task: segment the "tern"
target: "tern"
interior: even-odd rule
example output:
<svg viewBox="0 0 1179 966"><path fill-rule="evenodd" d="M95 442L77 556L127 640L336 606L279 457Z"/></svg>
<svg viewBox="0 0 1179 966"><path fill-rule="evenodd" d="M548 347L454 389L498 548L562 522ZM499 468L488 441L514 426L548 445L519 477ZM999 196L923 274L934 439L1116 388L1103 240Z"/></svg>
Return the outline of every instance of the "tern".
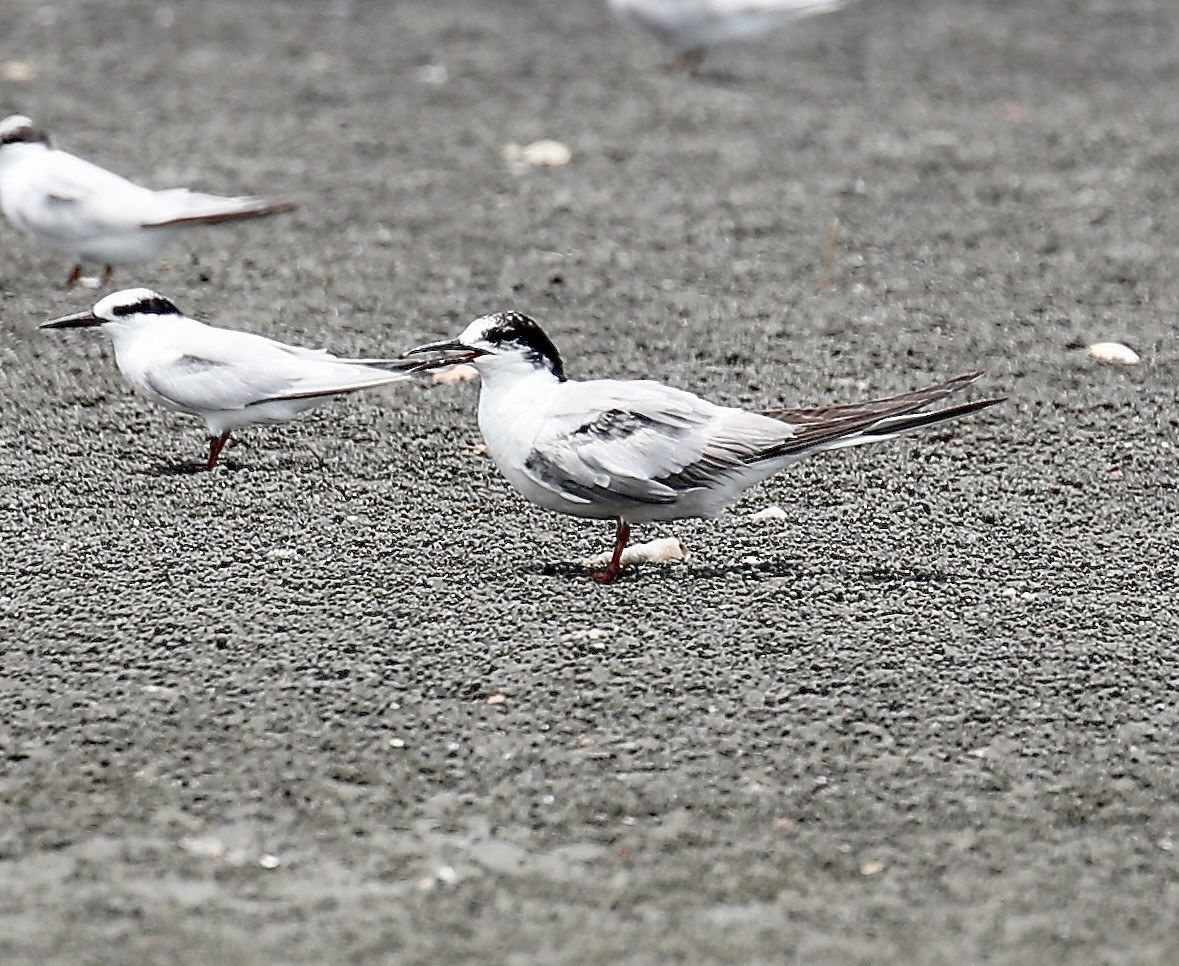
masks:
<svg viewBox="0 0 1179 966"><path fill-rule="evenodd" d="M211 326L184 315L171 301L151 290L140 288L113 293L100 300L92 309L46 322L40 328L51 329L101 326L112 336L117 368L134 389L165 408L203 418L208 426L210 446L205 469L212 470L232 431L255 424L285 422L335 396L384 385L408 378L413 367L381 360L351 360L338 358L324 351L288 345L255 334ZM373 362L401 365L399 372L374 367Z"/></svg>
<svg viewBox="0 0 1179 966"><path fill-rule="evenodd" d="M12 115L0 122L0 208L16 227L71 256L75 264L65 286L70 288L81 279L83 262L94 262L105 266L100 285L108 284L115 266L137 265L157 260L172 237L186 227L255 218L292 210L297 204L290 199L250 197L221 197L183 189L151 190L52 146L49 135L24 115Z"/></svg>
<svg viewBox="0 0 1179 966"><path fill-rule="evenodd" d="M570 380L557 348L535 321L514 311L476 318L456 340L426 344L403 353L403 358L428 355L418 370L470 362L482 377L477 421L489 454L500 471L522 496L541 507L579 517L616 520L615 546L607 568L588 575L602 584L615 580L634 523L717 517L748 488L808 456L821 451L876 442L982 410L1004 400L988 399L928 412L929 406L974 383L983 372L967 373L928 388L870 402L811 409L786 409L755 412L713 404L688 392L650 380Z"/></svg>
<svg viewBox="0 0 1179 966"><path fill-rule="evenodd" d="M674 68L696 73L708 48L753 39L790 21L834 10L844 5L848 0L608 0L616 18L646 30L677 51Z"/></svg>

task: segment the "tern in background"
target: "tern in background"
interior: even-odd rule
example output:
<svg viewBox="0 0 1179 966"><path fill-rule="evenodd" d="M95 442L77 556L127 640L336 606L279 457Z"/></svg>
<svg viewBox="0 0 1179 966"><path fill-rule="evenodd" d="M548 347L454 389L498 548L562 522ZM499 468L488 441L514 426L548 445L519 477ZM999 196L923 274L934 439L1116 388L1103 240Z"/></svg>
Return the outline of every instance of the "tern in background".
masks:
<svg viewBox="0 0 1179 966"><path fill-rule="evenodd" d="M468 361L478 369L482 382L477 419L489 453L499 470L525 498L547 509L581 517L616 520L616 537L610 565L589 577L604 584L616 579L632 523L716 517L748 488L808 456L821 451L879 441L972 413L1001 402L1000 398L969 402L931 412L926 408L975 382L983 373L969 373L928 388L872 402L814 409L771 410L759 413L717 405L689 393L652 381L599 380L580 382L567 379L559 351L533 320L514 311L477 318L456 340L419 346L402 357L430 354L420 369Z"/></svg>
<svg viewBox="0 0 1179 966"><path fill-rule="evenodd" d="M650 32L678 52L674 67L695 74L709 48L754 39L787 22L837 9L848 0L608 0L616 17Z"/></svg>
<svg viewBox="0 0 1179 966"><path fill-rule="evenodd" d="M65 287L73 287L82 277L82 262L94 262L105 266L100 286L109 282L114 266L136 265L157 260L172 237L186 227L255 218L291 210L297 206L293 200L252 197L221 197L183 189L151 190L52 146L48 134L23 115L12 115L0 122L0 207L9 220L19 228L69 255L75 263Z"/></svg>
<svg viewBox="0 0 1179 966"><path fill-rule="evenodd" d="M117 367L128 382L143 395L168 409L201 417L208 425L210 446L206 469L212 470L232 431L255 424L286 422L333 397L406 379L415 367L403 365L395 372L373 367L364 360L342 360L324 351L291 346L254 334L210 326L185 316L171 301L148 289L118 291L102 299L90 310L43 323L41 328L103 327L112 337Z"/></svg>

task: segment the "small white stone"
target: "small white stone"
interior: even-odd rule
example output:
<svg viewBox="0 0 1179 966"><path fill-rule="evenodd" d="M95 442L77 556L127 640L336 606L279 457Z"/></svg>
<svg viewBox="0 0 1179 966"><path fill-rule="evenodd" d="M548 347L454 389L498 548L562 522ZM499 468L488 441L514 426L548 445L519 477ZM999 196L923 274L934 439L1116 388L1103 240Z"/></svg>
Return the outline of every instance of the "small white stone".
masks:
<svg viewBox="0 0 1179 966"><path fill-rule="evenodd" d="M781 521L787 519L788 515L784 509L778 505L772 505L757 512L749 514L747 518L750 522L757 523L761 523Z"/></svg>
<svg viewBox="0 0 1179 966"><path fill-rule="evenodd" d="M297 558L299 554L297 550L293 548L275 548L267 552L267 557L271 559L282 560L288 560Z"/></svg>
<svg viewBox="0 0 1179 966"><path fill-rule="evenodd" d="M1101 342L1092 344L1087 347L1088 354L1092 359L1101 362L1125 365L1135 365L1141 362L1140 356L1133 350L1124 344L1115 342Z"/></svg>
<svg viewBox="0 0 1179 966"><path fill-rule="evenodd" d="M457 872L452 866L446 865L442 865L436 872L436 877L439 882L446 884L453 883L457 878Z"/></svg>
<svg viewBox="0 0 1179 966"><path fill-rule="evenodd" d="M513 143L506 145L503 150L504 159L514 167L560 167L569 164L572 158L572 153L569 147L561 142L549 139L542 139L523 146Z"/></svg>
<svg viewBox="0 0 1179 966"><path fill-rule="evenodd" d="M438 86L446 84L449 78L447 65L439 64L428 64L417 68L414 74L416 80L421 83Z"/></svg>
<svg viewBox="0 0 1179 966"><path fill-rule="evenodd" d="M225 856L228 850L225 844L220 840L212 836L203 836L199 837L185 837L180 840L180 846L193 855L209 858L220 858Z"/></svg>
<svg viewBox="0 0 1179 966"><path fill-rule="evenodd" d="M262 868L270 870L278 868L281 863L280 859L275 855L267 853L261 856L258 863Z"/></svg>

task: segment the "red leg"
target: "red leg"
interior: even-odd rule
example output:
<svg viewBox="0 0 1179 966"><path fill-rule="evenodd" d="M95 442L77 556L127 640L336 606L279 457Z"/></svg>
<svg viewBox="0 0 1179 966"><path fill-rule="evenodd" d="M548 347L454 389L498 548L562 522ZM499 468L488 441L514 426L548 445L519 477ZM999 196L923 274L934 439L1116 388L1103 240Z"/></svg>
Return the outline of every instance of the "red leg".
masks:
<svg viewBox="0 0 1179 966"><path fill-rule="evenodd" d="M104 270L99 283L99 287L105 287L110 282L113 275L113 266L108 264L109 265L105 265Z"/></svg>
<svg viewBox="0 0 1179 966"><path fill-rule="evenodd" d="M630 536L630 526L620 518L617 522L616 537L612 557L605 570L597 572L589 572L588 577L596 582L603 584L610 583L618 576L621 568L621 558Z"/></svg>
<svg viewBox="0 0 1179 966"><path fill-rule="evenodd" d="M75 287L78 283L82 276L83 269L81 264L75 264L65 283L65 288L69 289Z"/></svg>
<svg viewBox="0 0 1179 966"><path fill-rule="evenodd" d="M228 439L230 434L227 432L218 437L210 437L210 447L208 460L206 466L206 470L212 470L215 466L219 456Z"/></svg>

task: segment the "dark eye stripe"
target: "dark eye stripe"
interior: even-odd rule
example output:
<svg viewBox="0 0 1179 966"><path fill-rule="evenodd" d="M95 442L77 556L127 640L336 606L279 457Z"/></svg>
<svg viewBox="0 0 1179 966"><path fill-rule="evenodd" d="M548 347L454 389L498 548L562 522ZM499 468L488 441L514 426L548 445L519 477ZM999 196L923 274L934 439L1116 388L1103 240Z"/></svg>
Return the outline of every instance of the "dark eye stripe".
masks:
<svg viewBox="0 0 1179 966"><path fill-rule="evenodd" d="M176 306L168 300L160 296L152 296L127 305L118 306L111 309L111 314L119 318L139 314L172 315L178 316L182 314Z"/></svg>
<svg viewBox="0 0 1179 966"><path fill-rule="evenodd" d="M51 142L48 133L38 127L27 125L0 134L0 145L15 143L42 143L48 146Z"/></svg>

